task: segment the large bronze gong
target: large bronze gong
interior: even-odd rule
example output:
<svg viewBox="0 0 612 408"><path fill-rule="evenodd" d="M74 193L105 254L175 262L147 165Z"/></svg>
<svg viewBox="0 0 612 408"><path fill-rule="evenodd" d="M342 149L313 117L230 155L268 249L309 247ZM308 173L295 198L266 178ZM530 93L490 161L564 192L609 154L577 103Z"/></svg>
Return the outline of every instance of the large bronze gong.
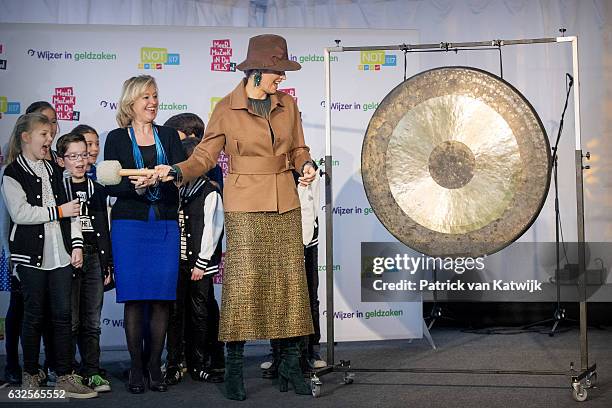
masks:
<svg viewBox="0 0 612 408"><path fill-rule="evenodd" d="M421 253L432 256L480 256L498 251L521 236L535 220L547 196L551 170L549 142L541 121L533 108L521 93L501 78L482 70L465 67L445 67L419 73L400 84L386 96L370 120L362 147L362 177L368 199L378 219L400 241Z"/></svg>

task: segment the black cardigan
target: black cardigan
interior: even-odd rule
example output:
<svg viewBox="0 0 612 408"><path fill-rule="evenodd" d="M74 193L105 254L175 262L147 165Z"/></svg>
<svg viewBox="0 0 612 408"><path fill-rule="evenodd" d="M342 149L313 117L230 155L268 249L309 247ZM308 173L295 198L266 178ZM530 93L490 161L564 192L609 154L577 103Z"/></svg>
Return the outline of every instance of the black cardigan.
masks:
<svg viewBox="0 0 612 408"><path fill-rule="evenodd" d="M113 186L106 186L107 194L118 198L113 206L110 218L115 219L148 220L149 207L153 204L157 220L178 220L179 195L177 187L171 182L161 183L161 198L154 202L149 201L145 195L139 195L128 177L123 177L120 184ZM136 166L132 151L132 144L127 128L119 128L110 132L107 136L104 148L104 160L118 160L123 168L133 170ZM171 128L155 125L162 145L165 150L169 165L175 164L184 161L186 157L177 131Z"/></svg>

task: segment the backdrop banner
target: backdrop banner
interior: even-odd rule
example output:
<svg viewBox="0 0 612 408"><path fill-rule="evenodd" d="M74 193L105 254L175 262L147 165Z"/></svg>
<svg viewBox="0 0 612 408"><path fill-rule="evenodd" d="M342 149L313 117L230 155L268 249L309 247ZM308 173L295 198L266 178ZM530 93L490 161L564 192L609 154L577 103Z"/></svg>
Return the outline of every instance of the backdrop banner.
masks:
<svg viewBox="0 0 612 408"><path fill-rule="evenodd" d="M323 48L335 45L335 39L348 46L380 44L419 43L417 30L189 28L161 26L133 26L2 24L0 28L0 142L4 149L16 119L32 101L43 100L51 102L58 112L59 137L79 124L88 124L98 130L102 149L107 132L117 127L115 115L123 81L134 75L149 74L156 78L159 88L160 102L157 123L162 124L173 115L186 112L196 113L207 122L216 103L234 88L243 75L235 66L245 59L249 37L272 32L287 38L290 59L302 64L302 70L289 73L281 89L295 98L301 111L306 140L317 163L325 155L324 124L324 81ZM413 338L422 337L422 302L361 302L360 252L361 242L397 242L378 222L367 201L360 176L360 155L362 141L369 119L384 96L404 79L404 55L400 52L368 51L332 55L333 95L334 167L335 259L335 335L337 341ZM115 291L106 293L102 317L102 346L124 346L123 306L115 302ZM325 245L324 204L321 202L319 249L319 291L322 337L325 342ZM418 72L419 57L411 54L407 61L406 71L409 77ZM8 292L2 292L0 304L3 315L8 304ZM222 155L219 162L227 173L227 161ZM221 280L220 275L215 288L219 300Z"/></svg>

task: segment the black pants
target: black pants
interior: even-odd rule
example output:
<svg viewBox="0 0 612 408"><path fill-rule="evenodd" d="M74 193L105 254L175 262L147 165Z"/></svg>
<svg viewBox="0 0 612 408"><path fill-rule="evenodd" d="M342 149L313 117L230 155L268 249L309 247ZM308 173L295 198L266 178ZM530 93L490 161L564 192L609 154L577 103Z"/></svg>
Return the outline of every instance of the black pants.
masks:
<svg viewBox="0 0 612 408"><path fill-rule="evenodd" d="M13 275L11 278L11 288L10 299L5 321L5 330L6 370L14 372L20 369L19 358L19 342L21 337L22 331L24 311L24 300L21 288L21 283L17 277ZM45 320L43 332L43 341L45 348L45 366L55 369L54 356L54 352L52 344L52 337L53 329L51 319L49 303L47 299L47 304L45 308Z"/></svg>
<svg viewBox="0 0 612 408"><path fill-rule="evenodd" d="M203 369L210 359L211 368L222 368L224 363L224 347L222 342L218 341L219 321L219 307L214 295L213 276L205 276L199 281L191 281L191 270L186 261L181 261L177 289L177 298L172 307L167 340L168 365L179 365L185 352L189 368Z"/></svg>
<svg viewBox="0 0 612 408"><path fill-rule="evenodd" d="M53 338L52 338L55 369L59 376L71 373L71 303L72 265L51 270L43 270L22 265L18 265L17 270L21 285L24 301L24 313L22 329L22 346L24 357L24 370L31 374L35 374L39 368L40 338L44 330L45 320L45 309L48 301L50 315L53 326Z"/></svg>
<svg viewBox="0 0 612 408"><path fill-rule="evenodd" d="M72 283L72 347L71 356L75 355L77 343L81 360L81 375L88 376L99 373L100 345L100 336L101 332L100 321L104 292L103 277L100 265L99 255L95 249L90 249L86 245L83 256L83 268L76 275Z"/></svg>
<svg viewBox="0 0 612 408"><path fill-rule="evenodd" d="M15 276L11 276L11 286L10 301L5 320L5 338L6 360L6 371L14 371L18 370L19 366L18 346L22 328L23 320L23 297L19 281Z"/></svg>
<svg viewBox="0 0 612 408"><path fill-rule="evenodd" d="M314 333L308 336L308 341L307 348L308 354L312 354L313 348L314 346L318 346L320 342L320 316L319 311L318 288L319 284L318 269L318 244L311 247L305 247L304 251L305 257L305 266L309 296L311 313L314 327Z"/></svg>

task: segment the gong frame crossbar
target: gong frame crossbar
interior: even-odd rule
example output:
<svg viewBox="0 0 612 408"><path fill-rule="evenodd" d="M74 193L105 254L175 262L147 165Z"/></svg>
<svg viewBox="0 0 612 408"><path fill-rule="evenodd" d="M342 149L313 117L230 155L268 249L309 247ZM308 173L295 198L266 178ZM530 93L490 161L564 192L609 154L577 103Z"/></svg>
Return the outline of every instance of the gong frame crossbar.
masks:
<svg viewBox="0 0 612 408"><path fill-rule="evenodd" d="M586 401L587 389L594 385L596 378L596 364L589 365L586 288L585 273L585 228L584 224L583 159L588 156L583 155L581 143L580 88L578 41L577 36L557 37L526 39L481 41L477 42L406 44L375 46L340 46L337 40L337 46L324 48L325 86L325 132L326 140L325 173L326 267L326 289L327 367L315 371L312 377L313 395L319 396L321 383L318 377L334 372L344 372L344 382L348 384L353 382L353 372L391 372L412 373L506 375L545 375L570 376L574 400ZM331 54L336 53L360 51L387 50L405 51L429 50L448 51L458 49L489 47L501 47L515 45L531 45L534 44L570 44L572 51L572 71L575 85L573 89L575 129L575 163L576 213L580 301L579 300L580 352L580 369L576 370L571 362L569 371L474 369L378 368L361 368L351 367L350 361L341 360L337 365L335 361L334 303L333 238L333 187L332 155L331 74Z"/></svg>

